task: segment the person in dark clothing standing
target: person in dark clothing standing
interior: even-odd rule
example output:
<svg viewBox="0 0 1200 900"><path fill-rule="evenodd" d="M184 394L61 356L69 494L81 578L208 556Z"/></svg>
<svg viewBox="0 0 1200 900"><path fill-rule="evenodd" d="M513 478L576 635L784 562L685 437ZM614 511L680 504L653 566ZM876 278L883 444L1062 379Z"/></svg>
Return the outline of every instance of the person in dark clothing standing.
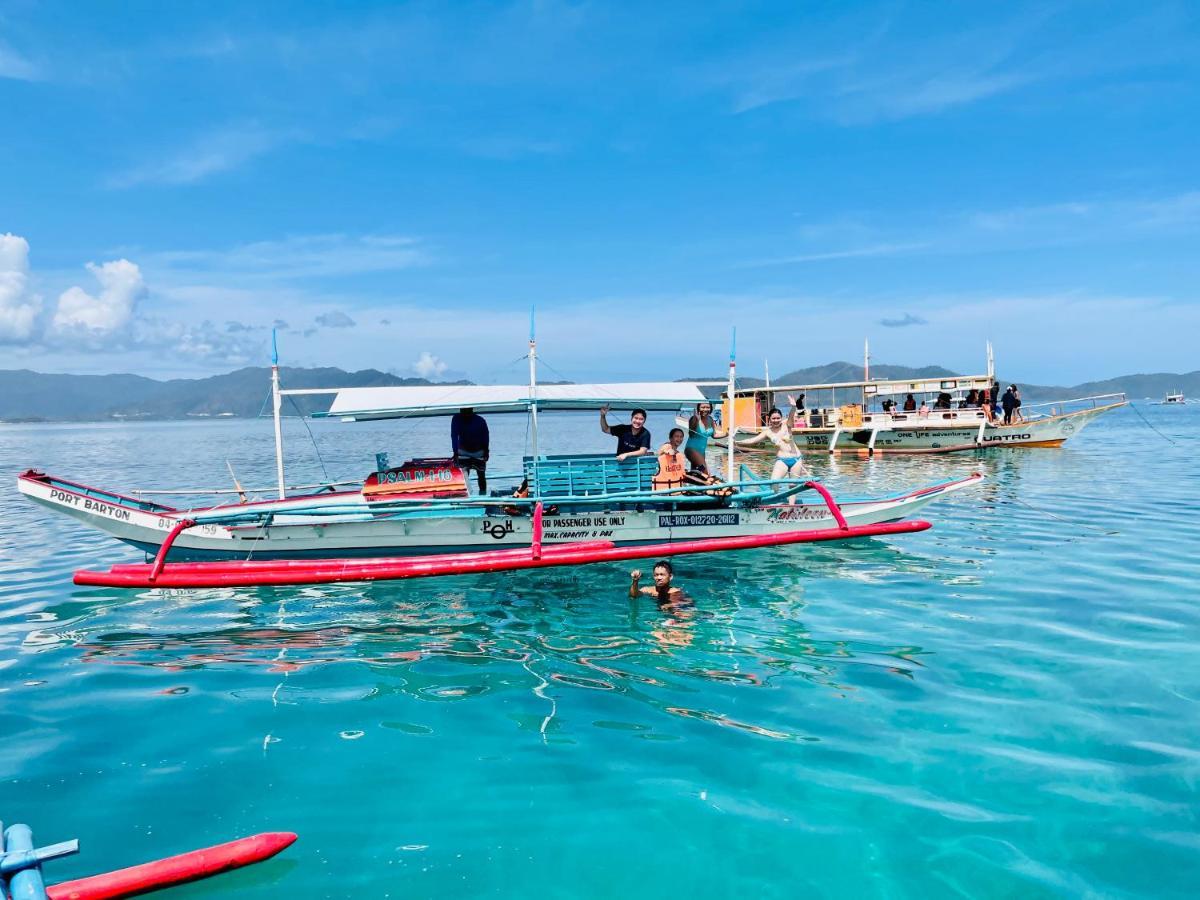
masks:
<svg viewBox="0 0 1200 900"><path fill-rule="evenodd" d="M600 408L600 424L602 432L617 437L616 458L621 461L634 456L646 455L650 452L651 442L650 432L645 428L646 410L638 409L632 410L630 424L609 425L606 417L611 408L606 405Z"/></svg>
<svg viewBox="0 0 1200 900"><path fill-rule="evenodd" d="M486 421L474 412L472 408L463 408L451 418L451 439L454 461L465 470L474 470L477 475L480 495L487 493L486 473L486 466L490 451L490 436Z"/></svg>
<svg viewBox="0 0 1200 900"><path fill-rule="evenodd" d="M1002 408L1004 413L1003 420L1003 425L1008 425L1012 424L1013 412L1019 404L1019 402L1014 394L1014 388L1011 386L1004 394L1001 401Z"/></svg>

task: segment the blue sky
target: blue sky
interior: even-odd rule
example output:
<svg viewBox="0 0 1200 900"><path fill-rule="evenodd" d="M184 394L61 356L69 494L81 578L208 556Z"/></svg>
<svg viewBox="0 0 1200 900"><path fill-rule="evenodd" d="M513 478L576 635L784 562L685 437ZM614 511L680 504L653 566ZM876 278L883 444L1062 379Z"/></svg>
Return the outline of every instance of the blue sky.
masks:
<svg viewBox="0 0 1200 900"><path fill-rule="evenodd" d="M537 305L541 353L563 377L621 379L722 373L732 324L747 373L858 358L866 336L877 361L979 370L990 338L1006 378L1064 384L1128 372L1196 370L1200 302L1200 10L1188 2L979 3L411 4L38 3L7 0L0 17L0 368L187 376L264 363L273 322L285 362L503 381L519 377L530 305Z"/></svg>

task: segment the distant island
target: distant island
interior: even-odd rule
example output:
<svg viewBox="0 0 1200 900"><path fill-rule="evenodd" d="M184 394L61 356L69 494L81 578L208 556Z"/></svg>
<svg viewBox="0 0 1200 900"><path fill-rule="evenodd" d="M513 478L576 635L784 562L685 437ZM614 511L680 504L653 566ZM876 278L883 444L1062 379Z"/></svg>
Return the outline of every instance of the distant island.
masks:
<svg viewBox="0 0 1200 900"><path fill-rule="evenodd" d="M269 411L270 369L249 366L233 372L204 378L159 380L129 374L101 375L44 374L28 370L0 370L0 422L152 420L227 418L252 418ZM1131 399L1160 398L1169 391L1181 390L1188 396L1200 396L1200 371L1183 374L1135 374L1070 386L1021 385L1023 396L1028 403L1124 391ZM422 378L406 378L373 369L348 372L338 368L281 368L281 380L288 388L422 386L436 383ZM781 385L855 381L861 379L861 364L837 362L788 372L771 381ZM958 374L937 366L915 368L880 364L872 366L872 377L891 379L922 379L952 377ZM310 413L327 409L330 398L319 396L287 398L285 414ZM739 387L762 386L762 378L738 378ZM687 380L720 381L720 376L711 376ZM461 380L445 384L470 384Z"/></svg>

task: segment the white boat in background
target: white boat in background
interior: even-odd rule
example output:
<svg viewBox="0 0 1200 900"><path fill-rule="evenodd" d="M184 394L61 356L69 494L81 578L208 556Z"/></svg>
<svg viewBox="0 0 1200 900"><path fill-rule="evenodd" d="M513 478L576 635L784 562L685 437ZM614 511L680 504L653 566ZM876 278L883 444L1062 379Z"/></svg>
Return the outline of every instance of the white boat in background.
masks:
<svg viewBox="0 0 1200 900"><path fill-rule="evenodd" d="M869 379L869 356L864 362L863 381L798 385L779 385L734 391L732 409L728 392L721 399L722 422L734 422L742 433L758 432L770 408L787 409L789 395L803 400L792 430L798 447L803 451L866 454L883 453L906 454L939 453L1006 447L1057 447L1101 415L1128 403L1123 392L1021 406L1010 424L1004 424L1000 409L989 419L979 404L969 405L969 397L996 385L991 344L987 345L988 374L912 380ZM917 409L904 411L904 401L911 396ZM685 424L689 410L680 413L680 421ZM774 452L774 448L759 448L757 452Z"/></svg>
<svg viewBox="0 0 1200 900"><path fill-rule="evenodd" d="M1183 392L1178 390L1173 392L1168 392L1165 396L1163 400L1155 405L1185 405L1186 401Z"/></svg>

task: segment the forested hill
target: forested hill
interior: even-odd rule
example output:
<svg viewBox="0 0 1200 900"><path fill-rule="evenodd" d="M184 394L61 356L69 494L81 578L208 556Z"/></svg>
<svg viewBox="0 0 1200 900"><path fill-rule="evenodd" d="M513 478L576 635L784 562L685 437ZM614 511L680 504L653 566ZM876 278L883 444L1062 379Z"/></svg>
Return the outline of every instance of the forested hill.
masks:
<svg viewBox="0 0 1200 900"><path fill-rule="evenodd" d="M244 368L233 372L204 378L160 381L135 375L76 375L44 374L26 370L0 370L0 420L46 420L175 419L218 416L255 417L262 411L270 393L270 370L266 368ZM372 369L350 372L335 368L280 368L281 383L288 388L305 388L426 385L433 383L423 378L404 378ZM292 398L306 412L329 408L330 396L285 398L285 412L294 413Z"/></svg>
<svg viewBox="0 0 1200 900"><path fill-rule="evenodd" d="M204 378L161 381L137 375L78 375L44 374L26 370L0 370L0 421L75 421L129 419L183 419L191 417L255 417L268 408L270 373L267 368L244 368L233 372ZM1045 386L1019 382L1026 403L1124 391L1130 399L1161 398L1167 391L1182 390L1188 397L1200 397L1200 371L1183 374L1137 374L1070 386ZM405 378L372 369L350 372L335 368L281 368L281 380L285 387L296 388L426 385L434 383L421 378ZM862 377L861 364L836 362L772 376L773 384L809 384L857 381ZM879 364L871 368L872 378L917 379L953 377L955 372L935 366L917 368ZM328 408L329 397L318 396L293 398L305 413ZM762 378L738 377L740 387L762 386ZM295 413L290 400L285 401L285 413ZM695 380L720 381L718 375ZM1002 384L1010 383L1001 372Z"/></svg>

